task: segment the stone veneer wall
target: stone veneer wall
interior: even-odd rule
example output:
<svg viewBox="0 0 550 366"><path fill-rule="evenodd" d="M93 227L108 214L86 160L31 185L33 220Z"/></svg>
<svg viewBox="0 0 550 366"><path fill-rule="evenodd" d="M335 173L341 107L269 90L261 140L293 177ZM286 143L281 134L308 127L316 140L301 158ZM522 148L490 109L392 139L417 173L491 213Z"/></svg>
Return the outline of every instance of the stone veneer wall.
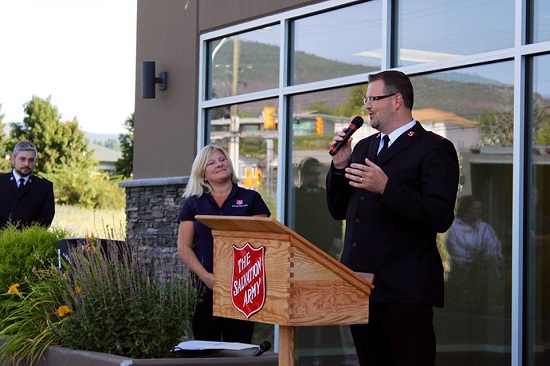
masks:
<svg viewBox="0 0 550 366"><path fill-rule="evenodd" d="M127 241L140 252L152 254L159 250L166 254L172 254L177 256L177 237L178 227L177 216L181 209L183 202L182 194L188 181L188 177L175 177L171 178L144 179L121 182L120 186L126 189L126 227ZM152 258L148 255L144 256Z"/></svg>

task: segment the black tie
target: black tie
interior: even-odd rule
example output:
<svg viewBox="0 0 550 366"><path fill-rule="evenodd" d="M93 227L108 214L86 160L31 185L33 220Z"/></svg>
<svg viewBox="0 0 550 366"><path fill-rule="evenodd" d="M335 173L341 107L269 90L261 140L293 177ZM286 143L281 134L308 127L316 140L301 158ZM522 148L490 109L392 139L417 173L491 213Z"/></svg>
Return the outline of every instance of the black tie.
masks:
<svg viewBox="0 0 550 366"><path fill-rule="evenodd" d="M19 184L18 188L20 192L24 187L25 185L25 180L24 178L20 178L19 180Z"/></svg>
<svg viewBox="0 0 550 366"><path fill-rule="evenodd" d="M386 134L383 138L383 146L379 153L378 152L378 156L381 156L388 148L389 140L389 136L387 135Z"/></svg>

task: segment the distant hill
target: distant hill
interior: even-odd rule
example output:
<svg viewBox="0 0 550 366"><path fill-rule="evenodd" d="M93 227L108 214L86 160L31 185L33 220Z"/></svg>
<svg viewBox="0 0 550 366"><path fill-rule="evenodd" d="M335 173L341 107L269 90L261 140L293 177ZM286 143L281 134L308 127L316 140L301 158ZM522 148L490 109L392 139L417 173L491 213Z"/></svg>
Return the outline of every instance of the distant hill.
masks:
<svg viewBox="0 0 550 366"><path fill-rule="evenodd" d="M96 133L84 132L86 137L87 137L90 142L98 141L99 142L104 142L110 139L113 139L118 141L119 135L120 134L102 134Z"/></svg>
<svg viewBox="0 0 550 366"><path fill-rule="evenodd" d="M85 132L85 134L90 144L90 147L95 146L103 146L111 150L119 152L121 151L120 143L118 134L101 134Z"/></svg>
<svg viewBox="0 0 550 366"><path fill-rule="evenodd" d="M118 140L119 136L119 134L102 134L98 133L84 132L85 136L87 137L90 142L90 143L94 141L104 142L110 139ZM10 123L2 123L2 130L5 136L9 135L11 128Z"/></svg>
<svg viewBox="0 0 550 366"><path fill-rule="evenodd" d="M414 107L418 109L431 108L447 111L469 120L477 120L489 110L501 110L503 105L513 105L513 85L506 85L487 77L467 73L460 71L417 76L412 79L417 94ZM240 62L243 70L239 75L239 92L244 93L271 88L278 84L279 70L279 47L250 41L241 41L240 46L241 53ZM324 80L328 77L340 77L371 72L374 68L361 65L349 64L298 51L295 57L296 83ZM313 103L323 102L327 107L332 108L344 105L348 99L349 88L340 89L304 94L294 100L295 111L306 110ZM216 56L216 66L213 71L214 87L219 97L228 96L231 92L231 81L227 69L232 63L232 47L221 47ZM265 101L247 103L244 107L252 114L261 114Z"/></svg>

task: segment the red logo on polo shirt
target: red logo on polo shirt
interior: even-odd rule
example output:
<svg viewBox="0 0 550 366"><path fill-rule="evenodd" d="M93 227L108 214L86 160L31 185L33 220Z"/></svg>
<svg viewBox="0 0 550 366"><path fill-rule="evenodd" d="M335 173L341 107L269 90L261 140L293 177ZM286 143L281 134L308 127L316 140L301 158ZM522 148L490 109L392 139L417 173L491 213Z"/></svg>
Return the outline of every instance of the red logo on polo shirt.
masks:
<svg viewBox="0 0 550 366"><path fill-rule="evenodd" d="M240 312L247 318L260 310L264 305L266 296L265 285L265 247L254 248L247 242L241 249L233 245L233 265L232 278L231 299L234 306Z"/></svg>

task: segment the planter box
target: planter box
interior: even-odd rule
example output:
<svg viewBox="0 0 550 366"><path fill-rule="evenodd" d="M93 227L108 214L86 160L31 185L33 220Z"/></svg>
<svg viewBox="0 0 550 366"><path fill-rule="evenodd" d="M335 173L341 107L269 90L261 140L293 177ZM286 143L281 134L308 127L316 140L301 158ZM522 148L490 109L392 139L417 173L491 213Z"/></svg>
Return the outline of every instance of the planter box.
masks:
<svg viewBox="0 0 550 366"><path fill-rule="evenodd" d="M190 357L154 359L132 359L124 357L96 352L74 350L62 347L50 346L46 351L42 360L33 366L144 366L150 366L155 365L164 366L195 365L229 365L233 366L248 365L278 366L278 355L270 351L265 353L258 357L250 357L255 350L251 349L240 351L227 351L223 350L217 351L195 353L193 354L189 353ZM7 363L0 360L0 364L4 366L12 366ZM32 366L26 364L23 366Z"/></svg>

